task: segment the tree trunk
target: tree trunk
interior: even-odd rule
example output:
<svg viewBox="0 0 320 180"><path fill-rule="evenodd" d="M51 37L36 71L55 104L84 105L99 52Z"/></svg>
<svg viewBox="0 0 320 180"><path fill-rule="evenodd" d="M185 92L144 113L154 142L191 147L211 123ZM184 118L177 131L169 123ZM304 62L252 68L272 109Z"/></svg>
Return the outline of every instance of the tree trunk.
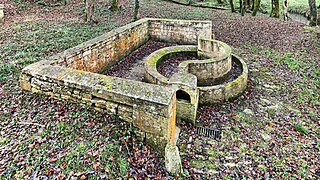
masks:
<svg viewBox="0 0 320 180"><path fill-rule="evenodd" d="M134 8L134 12L133 21L136 21L138 19L139 5L139 0L135 0Z"/></svg>
<svg viewBox="0 0 320 180"><path fill-rule="evenodd" d="M246 0L239 0L240 6L241 17L242 16L244 16L246 9Z"/></svg>
<svg viewBox="0 0 320 180"><path fill-rule="evenodd" d="M271 0L272 9L270 14L270 18L271 17L279 18L280 16L280 5L279 0Z"/></svg>
<svg viewBox="0 0 320 180"><path fill-rule="evenodd" d="M252 0L252 5L250 10L253 11L255 6L255 0Z"/></svg>
<svg viewBox="0 0 320 180"><path fill-rule="evenodd" d="M250 10L252 2L250 1L252 0L247 0L246 3L246 11Z"/></svg>
<svg viewBox="0 0 320 180"><path fill-rule="evenodd" d="M233 1L234 0L229 0L230 5L231 9L232 14L234 12L235 12Z"/></svg>
<svg viewBox="0 0 320 180"><path fill-rule="evenodd" d="M316 1L314 0L309 0L308 3L309 1L310 15L310 21L309 25L312 26L317 26L317 10Z"/></svg>
<svg viewBox="0 0 320 180"><path fill-rule="evenodd" d="M84 17L84 21L87 22L88 17L87 16L87 0L83 0L84 5L83 12Z"/></svg>
<svg viewBox="0 0 320 180"><path fill-rule="evenodd" d="M254 5L255 5L252 13L252 16L256 16L258 9L259 11L260 5L261 0L255 0Z"/></svg>
<svg viewBox="0 0 320 180"><path fill-rule="evenodd" d="M246 0L242 0L242 7L241 12L241 16L245 16L244 15L246 11L246 6L247 2L246 4L247 1Z"/></svg>
<svg viewBox="0 0 320 180"><path fill-rule="evenodd" d="M284 20L287 21L288 21L288 0L283 0L283 8Z"/></svg>
<svg viewBox="0 0 320 180"><path fill-rule="evenodd" d="M94 10L95 0L83 0L84 4L85 4L84 13L84 21L87 22L93 22Z"/></svg>
<svg viewBox="0 0 320 180"><path fill-rule="evenodd" d="M118 11L119 9L119 0L112 0L111 6L110 10L111 8L111 11Z"/></svg>
<svg viewBox="0 0 320 180"><path fill-rule="evenodd" d="M280 0L275 0L276 6L275 4L276 10L276 16L274 17L279 18L280 16Z"/></svg>

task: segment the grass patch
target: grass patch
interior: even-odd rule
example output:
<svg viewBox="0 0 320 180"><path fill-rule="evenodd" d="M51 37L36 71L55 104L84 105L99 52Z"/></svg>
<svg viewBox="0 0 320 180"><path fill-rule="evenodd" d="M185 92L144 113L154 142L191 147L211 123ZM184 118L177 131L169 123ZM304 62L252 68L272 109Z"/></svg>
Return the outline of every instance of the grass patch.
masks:
<svg viewBox="0 0 320 180"><path fill-rule="evenodd" d="M304 126L300 124L295 124L294 127L296 130L297 131L303 134L309 134L309 130Z"/></svg>
<svg viewBox="0 0 320 180"><path fill-rule="evenodd" d="M26 66L37 61L44 59L45 57L72 47L99 35L100 35L116 27L114 24L100 24L93 26L79 23L75 23L71 21L65 21L62 23L40 21L36 22L24 22L13 25L13 33L11 29L6 29L0 33L1 36L9 36L7 41L2 45L0 47L0 80L4 80L8 77L13 75Z"/></svg>
<svg viewBox="0 0 320 180"><path fill-rule="evenodd" d="M234 125L233 127L232 125L232 130L237 133L239 133L240 132L240 128L238 126Z"/></svg>
<svg viewBox="0 0 320 180"><path fill-rule="evenodd" d="M284 52L284 53L276 55L275 58L275 60L276 62L280 62L287 66L289 69L293 70L307 66L307 64L305 62L301 61L296 58L297 55L295 53L289 52Z"/></svg>

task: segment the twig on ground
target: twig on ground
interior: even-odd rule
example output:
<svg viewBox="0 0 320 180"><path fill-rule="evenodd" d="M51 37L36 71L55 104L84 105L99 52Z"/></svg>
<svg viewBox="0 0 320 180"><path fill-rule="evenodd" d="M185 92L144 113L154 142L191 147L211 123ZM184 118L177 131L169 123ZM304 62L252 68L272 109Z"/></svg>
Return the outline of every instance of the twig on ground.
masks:
<svg viewBox="0 0 320 180"><path fill-rule="evenodd" d="M25 125L33 125L43 127L44 127L46 126L41 124L29 122L18 122L18 124Z"/></svg>

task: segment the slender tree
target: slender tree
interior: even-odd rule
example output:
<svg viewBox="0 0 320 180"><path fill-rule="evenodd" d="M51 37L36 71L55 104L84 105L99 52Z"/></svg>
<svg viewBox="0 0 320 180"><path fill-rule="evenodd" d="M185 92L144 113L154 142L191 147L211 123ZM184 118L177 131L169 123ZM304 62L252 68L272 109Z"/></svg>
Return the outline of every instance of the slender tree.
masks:
<svg viewBox="0 0 320 180"><path fill-rule="evenodd" d="M246 11L251 9L252 3L252 1L250 0L246 0Z"/></svg>
<svg viewBox="0 0 320 180"><path fill-rule="evenodd" d="M243 2L242 1L244 0L239 0L239 4L240 8L239 6L240 10L241 16L242 14L242 8Z"/></svg>
<svg viewBox="0 0 320 180"><path fill-rule="evenodd" d="M283 10L284 20L287 21L288 21L288 0L283 0Z"/></svg>
<svg viewBox="0 0 320 180"><path fill-rule="evenodd" d="M94 20L93 21L94 14L95 0L83 0L84 4L84 21L87 22L93 22Z"/></svg>
<svg viewBox="0 0 320 180"><path fill-rule="evenodd" d="M279 0L271 0L271 4L272 8L270 15L270 17L272 17L279 18L280 16L280 5Z"/></svg>
<svg viewBox="0 0 320 180"><path fill-rule="evenodd" d="M231 12L235 12L234 3L233 5L233 0L229 0L230 5L231 9Z"/></svg>
<svg viewBox="0 0 320 180"><path fill-rule="evenodd" d="M88 0L83 0L84 7L83 10L84 20L86 23L88 18L87 15L87 5L86 7L87 2L86 1Z"/></svg>
<svg viewBox="0 0 320 180"><path fill-rule="evenodd" d="M244 15L246 11L246 2L248 1L244 0L239 0L240 4L240 8L241 16L245 16Z"/></svg>
<svg viewBox="0 0 320 180"><path fill-rule="evenodd" d="M249 10L253 11L255 6L255 0L252 0L251 5L251 9Z"/></svg>
<svg viewBox="0 0 320 180"><path fill-rule="evenodd" d="M309 0L308 3L309 1L310 15L310 21L309 25L312 26L317 26L317 10L316 1L314 0Z"/></svg>
<svg viewBox="0 0 320 180"><path fill-rule="evenodd" d="M139 0L135 0L134 7L134 12L133 21L136 21L138 19L139 5Z"/></svg>
<svg viewBox="0 0 320 180"><path fill-rule="evenodd" d="M259 11L260 5L261 0L254 0L254 10L253 8L252 16L256 16L258 9Z"/></svg>

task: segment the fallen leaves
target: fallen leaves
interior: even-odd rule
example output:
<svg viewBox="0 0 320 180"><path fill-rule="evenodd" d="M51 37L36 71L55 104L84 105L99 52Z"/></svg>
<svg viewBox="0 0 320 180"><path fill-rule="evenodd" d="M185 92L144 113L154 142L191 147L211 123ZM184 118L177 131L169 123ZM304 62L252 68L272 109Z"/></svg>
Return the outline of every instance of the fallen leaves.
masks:
<svg viewBox="0 0 320 180"><path fill-rule="evenodd" d="M319 86L319 47L313 34L304 32L301 24L294 22L286 22L266 17L239 17L235 14L230 14L225 11L216 11L173 5L164 1L152 1L142 7L140 16L193 19L212 19L215 37L234 47L233 51L244 57L249 67L250 77L248 88L240 98L233 101L213 106L203 106L199 108L197 123L203 126L213 128L224 128L222 141L215 141L196 134L194 127L183 123L179 124L182 129L179 142L179 146L182 159L184 178L204 179L229 177L234 178L268 178L272 179L297 178L316 178L320 175L319 158L319 128L320 124L319 107L312 98L318 98ZM118 178L153 179L170 178L164 168L164 161L157 152L139 140L129 126L105 114L97 112L87 107L21 91L17 80L18 74L0 83L0 173L4 178L29 179L36 178L45 179L58 178L76 179L103 178L114 179ZM111 75L123 77L125 71L132 69L132 65L156 49L167 46L165 43L149 42L145 46L145 51L136 51L122 62L108 71ZM108 22L122 24L130 21L129 8L111 17L107 16ZM258 107L263 105L261 98L267 99L273 105L284 106L279 110L267 111ZM16 34L11 32L1 36L1 41L7 39L15 45L20 38L15 39ZM301 133L304 125L310 133L303 135L293 127L301 121ZM241 130L236 133L229 128L236 126ZM15 46L18 50L8 49L9 53L19 52L19 47ZM201 164L191 164L192 160L201 160ZM33 32L33 29L22 29L26 32ZM294 56L285 56L287 52L293 53ZM16 60L6 58L4 62ZM49 13L40 13L43 17Z"/></svg>

